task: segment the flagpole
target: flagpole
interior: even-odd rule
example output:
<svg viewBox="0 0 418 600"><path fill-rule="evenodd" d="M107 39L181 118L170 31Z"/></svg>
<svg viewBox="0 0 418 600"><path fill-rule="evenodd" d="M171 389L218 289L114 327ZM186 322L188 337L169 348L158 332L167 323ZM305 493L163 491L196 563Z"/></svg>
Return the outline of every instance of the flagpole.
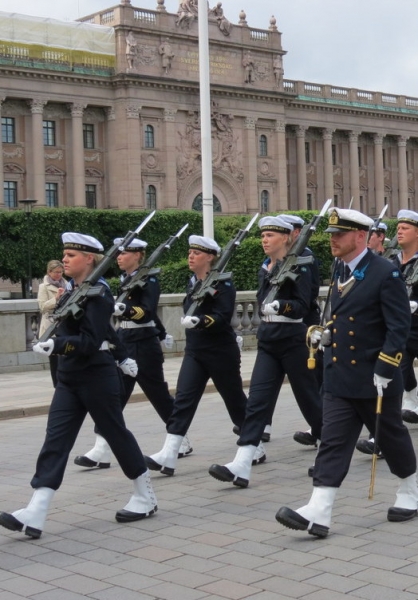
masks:
<svg viewBox="0 0 418 600"><path fill-rule="evenodd" d="M201 146L202 168L202 199L203 221L203 235L214 238L213 217L213 198L212 175L212 151L211 128L210 76L209 55L208 16L208 5L206 0L199 0L198 6L199 59L200 91Z"/></svg>

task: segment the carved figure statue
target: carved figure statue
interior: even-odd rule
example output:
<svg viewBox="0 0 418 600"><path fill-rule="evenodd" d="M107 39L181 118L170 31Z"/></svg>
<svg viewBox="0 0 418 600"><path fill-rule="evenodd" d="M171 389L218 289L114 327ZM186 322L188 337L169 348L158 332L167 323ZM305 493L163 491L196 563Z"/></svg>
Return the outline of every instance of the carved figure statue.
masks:
<svg viewBox="0 0 418 600"><path fill-rule="evenodd" d="M180 0L179 7L177 13L178 16L176 21L176 25L180 27L185 28L189 27L192 21L197 17L198 13L198 9L197 0Z"/></svg>
<svg viewBox="0 0 418 600"><path fill-rule="evenodd" d="M136 52L137 42L132 31L130 31L126 37L126 57L128 65L128 69L134 69L134 60L136 56Z"/></svg>
<svg viewBox="0 0 418 600"><path fill-rule="evenodd" d="M242 62L242 66L244 67L245 73L245 82L248 83L252 83L254 80L254 60L252 56L250 51L246 51L248 52L244 55Z"/></svg>
<svg viewBox="0 0 418 600"><path fill-rule="evenodd" d="M217 22L218 26L220 30L225 36L229 36L231 28L231 23L225 18L224 13L222 6L222 2L218 2L216 6L209 11L209 15L214 16Z"/></svg>
<svg viewBox="0 0 418 600"><path fill-rule="evenodd" d="M159 45L159 53L161 56L161 61L162 67L165 71L166 75L171 67L172 60L175 56L172 50L171 46L169 42L169 38L165 38L167 39Z"/></svg>
<svg viewBox="0 0 418 600"><path fill-rule="evenodd" d="M277 88L281 88L283 84L283 79L284 73L282 56L281 55L277 55L274 60L273 63L273 70Z"/></svg>

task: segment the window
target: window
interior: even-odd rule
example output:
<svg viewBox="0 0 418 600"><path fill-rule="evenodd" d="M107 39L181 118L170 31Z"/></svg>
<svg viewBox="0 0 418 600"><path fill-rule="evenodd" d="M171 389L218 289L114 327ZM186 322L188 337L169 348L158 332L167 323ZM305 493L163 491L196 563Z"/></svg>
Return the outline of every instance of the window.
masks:
<svg viewBox="0 0 418 600"><path fill-rule="evenodd" d="M10 117L2 117L2 143L15 143L15 119Z"/></svg>
<svg viewBox="0 0 418 600"><path fill-rule="evenodd" d="M268 152L267 142L267 138L265 135L261 135L259 139L259 155L262 156L267 156Z"/></svg>
<svg viewBox="0 0 418 600"><path fill-rule="evenodd" d="M386 150L384 147L382 150L382 152L383 168L386 169L387 165L387 161Z"/></svg>
<svg viewBox="0 0 418 600"><path fill-rule="evenodd" d="M92 184L88 184L85 186L86 206L87 208L92 209L96 209L97 207L97 196L96 185Z"/></svg>
<svg viewBox="0 0 418 600"><path fill-rule="evenodd" d="M362 148L360 147L358 147L358 164L360 168L362 165Z"/></svg>
<svg viewBox="0 0 418 600"><path fill-rule="evenodd" d="M10 209L13 208L17 208L17 182L11 181L4 181L4 199L5 207Z"/></svg>
<svg viewBox="0 0 418 600"><path fill-rule="evenodd" d="M307 210L312 210L312 195L313 194L309 193L307 195Z"/></svg>
<svg viewBox="0 0 418 600"><path fill-rule="evenodd" d="M305 142L305 161L308 165L311 162L310 157L310 144L309 142Z"/></svg>
<svg viewBox="0 0 418 600"><path fill-rule="evenodd" d="M43 122L43 137L44 145L47 146L55 146L56 142L55 121L45 120Z"/></svg>
<svg viewBox="0 0 418 600"><path fill-rule="evenodd" d="M95 145L94 134L94 126L93 124L89 124L83 123L83 138L84 148L87 149L94 149Z"/></svg>
<svg viewBox="0 0 418 600"><path fill-rule="evenodd" d="M408 171L410 167L409 164L409 153L410 152L406 151L406 167Z"/></svg>
<svg viewBox="0 0 418 600"><path fill-rule="evenodd" d="M359 198L360 204L360 212L364 213L364 198L361 194Z"/></svg>
<svg viewBox="0 0 418 600"><path fill-rule="evenodd" d="M334 194L334 201L333 203L335 207L338 207L339 202L339 198L337 193L335 196Z"/></svg>
<svg viewBox="0 0 418 600"><path fill-rule="evenodd" d="M157 206L157 194L155 186L151 185L149 185L147 189L146 196L146 201L147 209L151 210L155 210Z"/></svg>
<svg viewBox="0 0 418 600"><path fill-rule="evenodd" d="M332 144L332 164L334 167L337 163L337 158L336 145L334 144Z"/></svg>
<svg viewBox="0 0 418 600"><path fill-rule="evenodd" d="M56 183L47 183L45 184L46 196L46 206L50 208L57 208L58 206L58 184Z"/></svg>
<svg viewBox="0 0 418 600"><path fill-rule="evenodd" d="M155 144L154 137L154 127L148 124L145 128L145 147L148 148L154 148L154 142Z"/></svg>
<svg viewBox="0 0 418 600"><path fill-rule="evenodd" d="M269 193L266 189L261 192L260 205L260 209L261 213L264 213L269 212Z"/></svg>
<svg viewBox="0 0 418 600"><path fill-rule="evenodd" d="M202 211L203 208L202 203L202 194L198 194L195 198L192 205L192 210L201 211ZM220 213L222 212L222 208L220 202L216 196L213 196L213 211L216 212Z"/></svg>

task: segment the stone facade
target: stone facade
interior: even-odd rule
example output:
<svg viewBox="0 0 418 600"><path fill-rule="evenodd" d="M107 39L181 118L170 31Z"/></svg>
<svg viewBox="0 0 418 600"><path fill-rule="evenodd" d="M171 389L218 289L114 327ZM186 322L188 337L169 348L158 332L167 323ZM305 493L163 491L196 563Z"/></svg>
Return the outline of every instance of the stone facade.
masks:
<svg viewBox="0 0 418 600"><path fill-rule="evenodd" d="M57 59L56 53L45 52L43 60L32 60L10 42L0 44L0 108L4 129L0 166L0 186L5 188L0 207L13 208L21 198L37 198L37 206L87 206L91 208L172 208L189 209L201 206L201 152L200 145L198 25L196 0L179 2L178 14L167 13L163 0L158 0L155 11L132 7L130 0L124 0L121 4L80 20L113 28L115 53L112 68L97 61L71 62ZM375 216L388 203L387 216L395 216L399 208L418 209L415 191L418 187L418 99L284 79L285 55L274 17L266 31L249 27L243 10L235 25L217 2L209 11L210 58L212 115L213 190L216 209L229 214L320 208L326 198L332 197L338 206L347 206L353 197L353 207Z"/></svg>

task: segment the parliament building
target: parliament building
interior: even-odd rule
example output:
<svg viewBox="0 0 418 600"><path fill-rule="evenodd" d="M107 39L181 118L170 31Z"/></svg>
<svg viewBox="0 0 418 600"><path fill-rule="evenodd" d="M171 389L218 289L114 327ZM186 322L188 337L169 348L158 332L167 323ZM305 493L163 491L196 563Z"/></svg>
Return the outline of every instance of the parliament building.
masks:
<svg viewBox="0 0 418 600"><path fill-rule="evenodd" d="M68 22L0 12L0 104L2 133L0 209L19 209L19 201L29 198L37 200L37 207L75 207L125 209L201 209L201 129L200 118L198 24L197 0L179 1L178 13L168 13L164 0L156 0L155 11L134 7L130 0L121 0L120 4L73 22ZM387 92L362 90L286 79L286 59L276 18L266 15L266 29L251 28L244 11L232 16L219 2L208 8L214 209L219 215L320 208L328 197L338 206L347 207L352 199L352 206L374 217L388 203L387 216L395 216L400 208L418 209L418 99Z"/></svg>

